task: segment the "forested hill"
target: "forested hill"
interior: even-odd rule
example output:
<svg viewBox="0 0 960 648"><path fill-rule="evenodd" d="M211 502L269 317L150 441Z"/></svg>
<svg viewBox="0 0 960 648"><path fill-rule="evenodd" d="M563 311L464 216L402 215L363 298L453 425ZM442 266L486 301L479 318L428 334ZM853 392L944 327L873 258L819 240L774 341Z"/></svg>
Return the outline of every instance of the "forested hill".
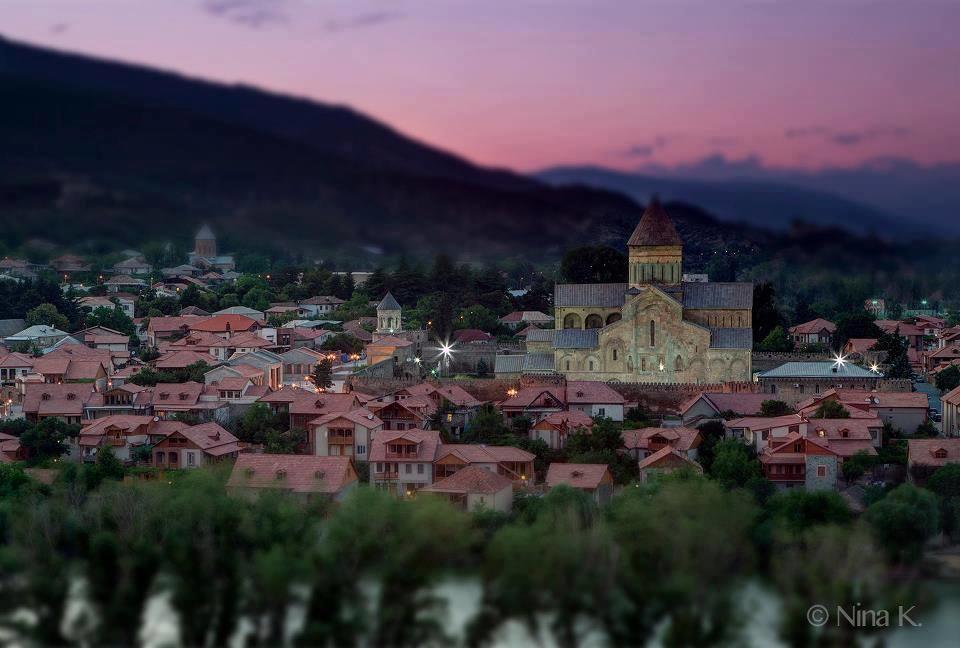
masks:
<svg viewBox="0 0 960 648"><path fill-rule="evenodd" d="M186 244L200 221L210 222L232 249L273 247L273 251L318 254L333 250L352 257L447 252L468 260L522 256L533 260L558 258L564 248L589 242L621 246L643 210L624 195L587 188L555 188L517 174L480 168L454 156L423 145L349 109L237 87L192 80L180 76L0 41L0 222L8 249L37 238L87 251L136 246L147 240L174 239ZM750 245L742 232L718 228L712 218L697 209L672 204L671 211L695 256L708 246Z"/></svg>

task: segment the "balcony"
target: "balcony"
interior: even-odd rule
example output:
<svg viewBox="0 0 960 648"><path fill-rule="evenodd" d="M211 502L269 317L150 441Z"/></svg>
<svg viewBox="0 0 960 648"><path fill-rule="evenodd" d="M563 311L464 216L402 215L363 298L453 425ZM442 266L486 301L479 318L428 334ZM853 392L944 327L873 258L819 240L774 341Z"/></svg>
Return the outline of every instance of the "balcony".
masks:
<svg viewBox="0 0 960 648"><path fill-rule="evenodd" d="M399 453L386 451L385 458L389 460L397 459L402 460L416 460L418 456L417 452L407 452Z"/></svg>
<svg viewBox="0 0 960 648"><path fill-rule="evenodd" d="M374 481L397 481L399 478L399 472L393 471L395 472L388 472L374 473Z"/></svg>

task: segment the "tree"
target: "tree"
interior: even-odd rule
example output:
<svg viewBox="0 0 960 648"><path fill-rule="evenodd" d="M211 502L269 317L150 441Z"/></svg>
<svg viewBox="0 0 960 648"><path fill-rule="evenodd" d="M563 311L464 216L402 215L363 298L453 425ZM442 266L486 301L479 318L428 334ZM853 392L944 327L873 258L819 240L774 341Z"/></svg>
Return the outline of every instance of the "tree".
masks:
<svg viewBox="0 0 960 648"><path fill-rule="evenodd" d="M765 400L761 403L760 417L775 417L784 416L792 413L793 411L788 404L782 401L771 399Z"/></svg>
<svg viewBox="0 0 960 648"><path fill-rule="evenodd" d="M950 463L937 469L927 482L926 487L937 495L942 498L960 497L960 463Z"/></svg>
<svg viewBox="0 0 960 648"><path fill-rule="evenodd" d="M865 515L879 544L892 559L903 562L913 562L920 558L926 541L938 531L939 514L936 496L929 491L908 484L904 484L894 489L885 497L868 508Z"/></svg>
<svg viewBox="0 0 960 648"><path fill-rule="evenodd" d="M852 518L851 511L841 496L834 491L818 491L810 492L800 489L790 489L787 491L778 493L769 500L767 507L770 516L775 525L798 537L817 525L838 525L847 524Z"/></svg>
<svg viewBox="0 0 960 648"><path fill-rule="evenodd" d="M885 373L885 377L902 379L911 377L912 371L908 355L907 339L900 335L899 327L892 333L881 332L872 349L886 353L884 363L887 367Z"/></svg>
<svg viewBox="0 0 960 648"><path fill-rule="evenodd" d="M776 326L761 342L759 346L760 350L766 352L790 352L794 350L794 343L782 326Z"/></svg>
<svg viewBox="0 0 960 648"><path fill-rule="evenodd" d="M472 418L463 434L463 440L467 443L480 443L497 444L509 437L509 431L505 426L502 414L493 405L486 403L479 408L477 412Z"/></svg>
<svg viewBox="0 0 960 648"><path fill-rule="evenodd" d="M761 343L776 327L784 325L784 318L777 307L775 291L771 283L765 282L754 285L753 311L754 343Z"/></svg>
<svg viewBox="0 0 960 648"><path fill-rule="evenodd" d="M844 419L850 417L850 412L838 401L831 399L827 399L822 401L810 418L823 419Z"/></svg>
<svg viewBox="0 0 960 648"><path fill-rule="evenodd" d="M875 323L871 315L865 312L857 312L855 313L845 313L836 319L836 331L834 335L834 343L837 348L842 348L850 338L875 339L879 339L882 333L882 331Z"/></svg>
<svg viewBox="0 0 960 648"><path fill-rule="evenodd" d="M718 421L709 421L698 426L697 430L701 433L702 440L698 450L698 460L705 472L709 474L715 455L715 451L718 444L725 439L726 431L724 424Z"/></svg>
<svg viewBox="0 0 960 648"><path fill-rule="evenodd" d="M860 451L855 454L845 459L842 465L842 472L845 479L849 484L861 478L870 469L876 465L876 457L868 454L864 451Z"/></svg>
<svg viewBox="0 0 960 648"><path fill-rule="evenodd" d="M68 438L75 437L79 434L80 425L69 424L58 418L44 418L31 428L24 432L20 437L20 443L32 461L40 461L57 458L69 452L69 448L66 442Z"/></svg>
<svg viewBox="0 0 960 648"><path fill-rule="evenodd" d="M478 362L476 368L476 373L478 378L485 378L489 376L489 367L486 362L482 357Z"/></svg>
<svg viewBox="0 0 960 648"><path fill-rule="evenodd" d="M740 441L733 439L729 439L718 442L715 449L715 455L710 468L710 475L727 488L744 487L749 480L759 476L759 463L751 455L747 447Z"/></svg>
<svg viewBox="0 0 960 648"><path fill-rule="evenodd" d="M239 418L235 419L231 427L237 438L246 443L261 444L266 443L267 439L271 434L275 436L288 428L289 417L282 412L274 413L269 406L264 403L254 403Z"/></svg>
<svg viewBox="0 0 960 648"><path fill-rule="evenodd" d="M328 358L323 358L315 365L311 375L311 381L318 390L323 391L333 386L332 375L332 363Z"/></svg>
<svg viewBox="0 0 960 648"><path fill-rule="evenodd" d="M960 387L960 366L956 365L951 365L937 373L935 384L938 390L942 392L947 392Z"/></svg>
<svg viewBox="0 0 960 648"><path fill-rule="evenodd" d="M30 326L37 325L47 325L65 331L70 330L70 323L68 318L60 313L56 306L50 303L43 303L30 310L26 313L25 320L26 324Z"/></svg>
<svg viewBox="0 0 960 648"><path fill-rule="evenodd" d="M133 336L135 333L135 326L131 318L125 314L118 305L111 309L102 306L93 310L86 318L86 327L93 327L99 326L117 331L128 336Z"/></svg>
<svg viewBox="0 0 960 648"><path fill-rule="evenodd" d="M627 258L621 251L605 246L585 246L568 250L563 256L560 269L561 276L567 283L613 283L622 282L628 274L628 265Z"/></svg>

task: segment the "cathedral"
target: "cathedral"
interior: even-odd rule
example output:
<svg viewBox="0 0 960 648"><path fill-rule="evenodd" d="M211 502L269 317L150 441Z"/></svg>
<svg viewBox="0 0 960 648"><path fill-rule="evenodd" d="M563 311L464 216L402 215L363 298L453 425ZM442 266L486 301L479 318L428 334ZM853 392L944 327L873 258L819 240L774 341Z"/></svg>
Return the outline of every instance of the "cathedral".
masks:
<svg viewBox="0 0 960 648"><path fill-rule="evenodd" d="M521 359L502 363L505 368L512 364L521 373L561 373L569 379L634 382L711 384L729 381L750 381L751 373L753 285L749 283L684 282L683 270L683 243L673 223L656 198L647 207L628 242L628 281L614 284L557 284L554 293L555 329L530 331L527 337L527 354Z"/></svg>

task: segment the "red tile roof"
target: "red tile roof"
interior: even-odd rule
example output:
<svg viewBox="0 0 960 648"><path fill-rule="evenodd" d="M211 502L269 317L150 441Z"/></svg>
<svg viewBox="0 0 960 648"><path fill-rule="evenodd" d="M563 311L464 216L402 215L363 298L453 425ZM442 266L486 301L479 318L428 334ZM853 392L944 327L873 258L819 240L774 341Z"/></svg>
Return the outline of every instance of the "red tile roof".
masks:
<svg viewBox="0 0 960 648"><path fill-rule="evenodd" d="M190 324L189 328L194 331L205 331L209 332L220 333L229 331L235 333L243 331L247 331L257 328L260 324L255 320L240 314L224 314L212 316L208 318L204 318L200 321Z"/></svg>
<svg viewBox="0 0 960 648"><path fill-rule="evenodd" d="M632 430L623 430L622 435L624 446L628 449L648 449L653 438L660 437L671 447L683 452L687 451L698 446L702 440L699 430L685 427L674 427L672 428L644 428Z"/></svg>
<svg viewBox="0 0 960 648"><path fill-rule="evenodd" d="M335 457L304 455L274 454L249 454L245 453L238 456L226 486L237 488L274 488L299 493L313 493L336 494L357 481L357 475L349 457Z"/></svg>
<svg viewBox="0 0 960 648"><path fill-rule="evenodd" d="M562 463L550 463L546 477L546 484L551 488L561 485L566 485L574 488L585 489L595 489L610 476L607 464L584 464Z"/></svg>
<svg viewBox="0 0 960 648"><path fill-rule="evenodd" d="M363 427L367 429L374 429L383 425L383 421L367 409L362 408L339 412L330 412L322 415L308 422L308 425L317 426L328 424L340 420L345 420Z"/></svg>
<svg viewBox="0 0 960 648"><path fill-rule="evenodd" d="M433 462L440 443L439 432L417 429L402 431L393 431L383 430L376 434L372 442L369 455L369 462L386 461L386 444L392 441L403 439L417 444L417 457L408 459L390 459L391 462L396 461Z"/></svg>
<svg viewBox="0 0 960 648"><path fill-rule="evenodd" d="M218 456L232 452L239 451L238 439L228 431L213 422L184 428L177 431L206 453Z"/></svg>
<svg viewBox="0 0 960 648"><path fill-rule="evenodd" d="M623 404L625 401L624 397L604 382L596 381L568 381L566 388L566 399L568 404Z"/></svg>
<svg viewBox="0 0 960 648"><path fill-rule="evenodd" d="M628 242L628 246L682 246L683 242L678 233L671 218L655 195L649 202Z"/></svg>
<svg viewBox="0 0 960 648"><path fill-rule="evenodd" d="M662 463L673 465L685 465L698 472L702 473L702 468L699 463L689 459L682 453L669 446L666 446L639 461L638 465L640 470L655 468Z"/></svg>
<svg viewBox="0 0 960 648"><path fill-rule="evenodd" d="M533 454L512 446L492 446L481 444L444 444L439 447L436 456L436 461L448 455L455 455L468 464L477 463L496 463L503 462L524 463L532 461L536 458Z"/></svg>
<svg viewBox="0 0 960 648"><path fill-rule="evenodd" d="M681 406L680 411L681 415L685 415L687 411L702 399L718 413L731 411L741 416L749 416L760 415L763 401L771 399L770 395L759 393L727 393L701 392Z"/></svg>
<svg viewBox="0 0 960 648"><path fill-rule="evenodd" d="M795 334L811 334L818 333L823 330L827 330L830 334L836 332L836 325L828 320L821 318L816 319L790 327L789 332Z"/></svg>
<svg viewBox="0 0 960 648"><path fill-rule="evenodd" d="M23 401L23 413L35 413L39 416L81 416L84 405L94 392L94 385L90 383L71 383L55 384L29 383L25 386L25 393Z"/></svg>
<svg viewBox="0 0 960 648"><path fill-rule="evenodd" d="M191 350L177 350L168 353L155 360L153 364L158 369L182 369L198 362L203 362L209 365L213 364L214 360L209 354L201 353Z"/></svg>
<svg viewBox="0 0 960 648"><path fill-rule="evenodd" d="M489 341L495 339L492 335L484 331L476 329L461 329L453 332L453 340L457 343L468 343Z"/></svg>
<svg viewBox="0 0 960 648"><path fill-rule="evenodd" d="M452 475L422 489L421 492L432 492L465 494L474 493L493 494L508 489L512 489L512 482L505 477L480 467L474 466L466 466Z"/></svg>
<svg viewBox="0 0 960 648"><path fill-rule="evenodd" d="M935 438L933 439L922 439L908 440L908 464L911 466L920 464L934 466L943 466L947 464L960 462L960 438ZM937 454L945 455L938 458Z"/></svg>

